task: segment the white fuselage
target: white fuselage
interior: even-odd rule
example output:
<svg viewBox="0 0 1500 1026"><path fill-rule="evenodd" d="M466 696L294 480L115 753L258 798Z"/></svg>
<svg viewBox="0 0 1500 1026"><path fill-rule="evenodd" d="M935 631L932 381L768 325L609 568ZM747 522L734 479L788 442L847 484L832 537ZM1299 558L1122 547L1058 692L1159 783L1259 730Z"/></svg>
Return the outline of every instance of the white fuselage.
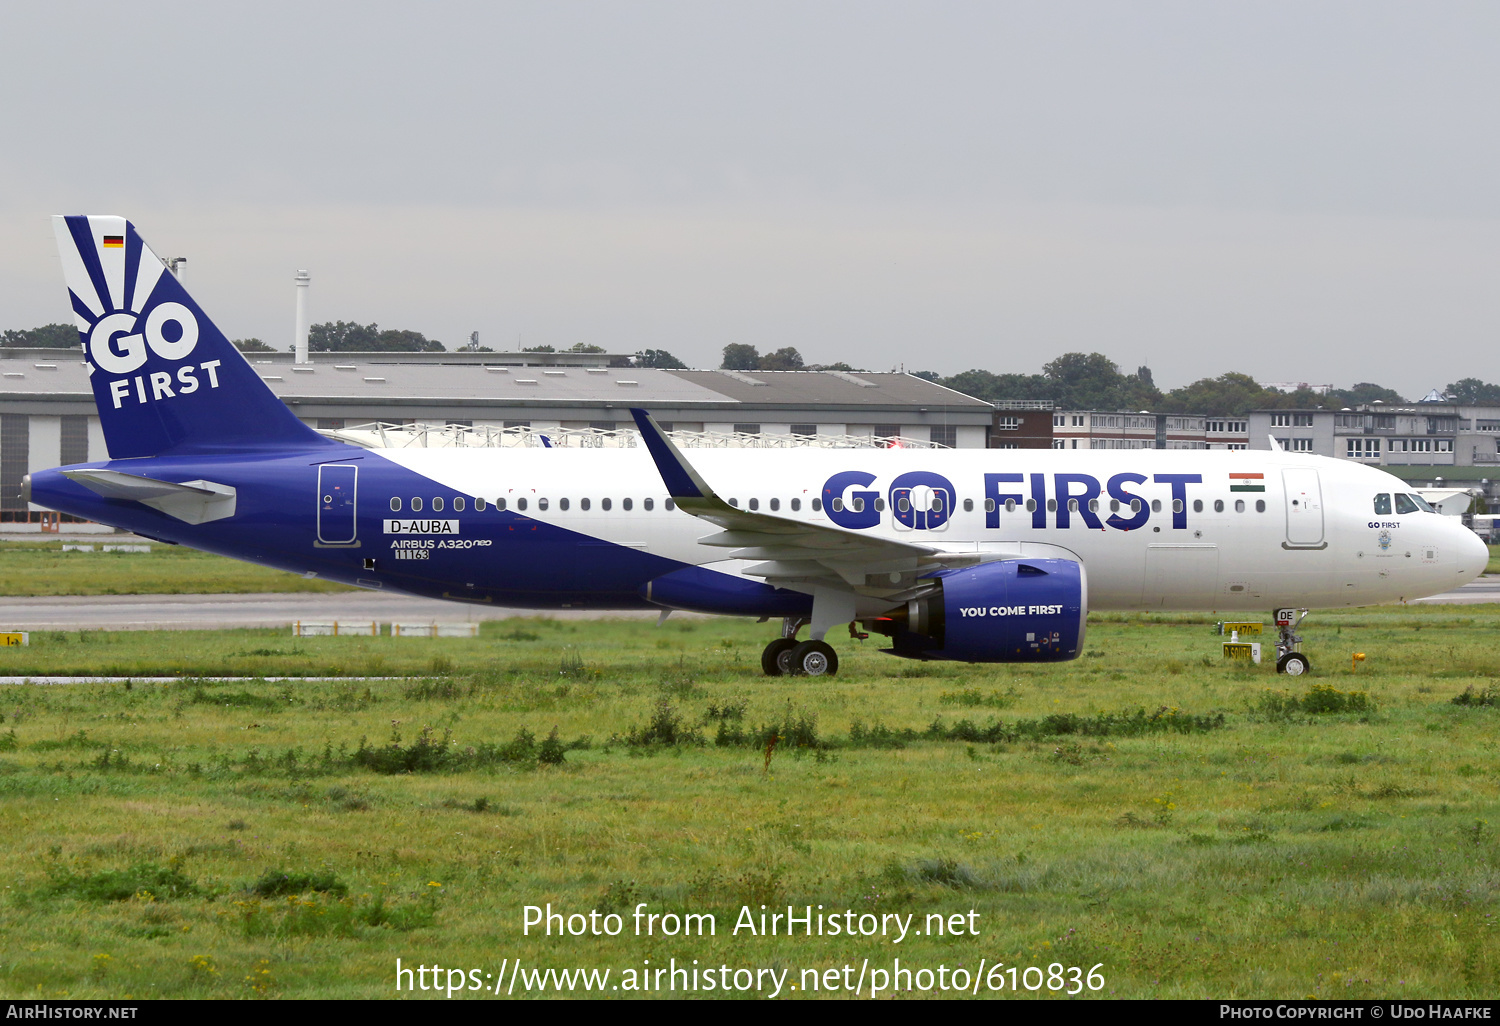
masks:
<svg viewBox="0 0 1500 1026"><path fill-rule="evenodd" d="M1410 599L1455 589L1484 571L1489 550L1458 521L1425 511L1379 514L1380 499L1411 491L1401 480L1371 467L1303 454L1259 451L1139 450L1084 452L1049 450L688 449L691 462L721 497L771 516L843 527L859 503L865 525L847 529L957 554L1076 558L1087 570L1090 609L1258 610L1287 606L1356 606ZM645 449L378 450L378 455L453 490L518 512L575 534L739 576L754 560L725 560L722 550L699 544L715 527L670 506L660 475ZM897 478L914 474L942 482L892 490ZM859 484L827 483L852 472Z"/></svg>

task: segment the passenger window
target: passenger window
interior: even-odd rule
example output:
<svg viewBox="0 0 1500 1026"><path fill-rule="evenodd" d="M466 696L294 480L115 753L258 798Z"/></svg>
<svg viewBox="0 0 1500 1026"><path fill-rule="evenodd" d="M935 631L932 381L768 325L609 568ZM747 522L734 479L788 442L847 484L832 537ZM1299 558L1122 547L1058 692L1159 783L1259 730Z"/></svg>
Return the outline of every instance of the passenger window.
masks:
<svg viewBox="0 0 1500 1026"><path fill-rule="evenodd" d="M455 512L460 512L464 511L466 505L465 498L461 496L453 498L453 508Z"/></svg>
<svg viewBox="0 0 1500 1026"><path fill-rule="evenodd" d="M1373 510L1376 515L1385 516L1389 516L1392 512L1391 495L1388 493L1380 493L1374 496Z"/></svg>
<svg viewBox="0 0 1500 1026"><path fill-rule="evenodd" d="M652 511L654 508L654 499L650 497L643 498L643 508L647 511Z"/></svg>
<svg viewBox="0 0 1500 1026"><path fill-rule="evenodd" d="M444 508L444 501L442 497L434 497L432 501L432 510L435 512L441 512Z"/></svg>
<svg viewBox="0 0 1500 1026"><path fill-rule="evenodd" d="M1241 513L1245 512L1245 500L1235 500L1235 513Z"/></svg>
<svg viewBox="0 0 1500 1026"><path fill-rule="evenodd" d="M758 498L752 498L748 500L748 508L752 511L758 511L759 507L759 503Z"/></svg>
<svg viewBox="0 0 1500 1026"><path fill-rule="evenodd" d="M1184 508L1183 500L1177 499L1172 500L1172 512L1177 513L1183 512Z"/></svg>
<svg viewBox="0 0 1500 1026"><path fill-rule="evenodd" d="M520 497L516 501L518 511L525 511L527 508L527 499L524 497Z"/></svg>
<svg viewBox="0 0 1500 1026"><path fill-rule="evenodd" d="M562 511L568 511L570 507L570 502L569 498L564 497L559 499L559 509Z"/></svg>
<svg viewBox="0 0 1500 1026"><path fill-rule="evenodd" d="M486 501L484 497L479 496L474 498L474 509L478 512L482 512L486 510Z"/></svg>
<svg viewBox="0 0 1500 1026"><path fill-rule="evenodd" d="M964 512L973 512L973 499L964 499Z"/></svg>
<svg viewBox="0 0 1500 1026"><path fill-rule="evenodd" d="M1396 493L1395 498L1396 510L1398 514L1408 514L1417 512L1419 508L1409 495L1405 493Z"/></svg>
<svg viewBox="0 0 1500 1026"><path fill-rule="evenodd" d="M612 507L612 502L610 498L603 498L601 501L601 509L608 512Z"/></svg>
<svg viewBox="0 0 1500 1026"><path fill-rule="evenodd" d="M943 500L939 497L933 497L930 508L932 512L940 512L943 510L944 506Z"/></svg>
<svg viewBox="0 0 1500 1026"><path fill-rule="evenodd" d="M624 498L622 501L622 508L626 511L632 510L633 502L631 498Z"/></svg>
<svg viewBox="0 0 1500 1026"><path fill-rule="evenodd" d="M841 497L837 497L832 500L831 507L833 511L840 512L844 509L844 503Z"/></svg>
<svg viewBox="0 0 1500 1026"><path fill-rule="evenodd" d="M402 499L398 497L393 497L390 501L390 507L391 511L399 512L402 508Z"/></svg>
<svg viewBox="0 0 1500 1026"><path fill-rule="evenodd" d="M580 498L580 509L583 511L588 511L591 507L591 500L588 498Z"/></svg>
<svg viewBox="0 0 1500 1026"><path fill-rule="evenodd" d="M876 511L884 511L886 507L885 499L881 498L876 498L874 501L874 507Z"/></svg>
<svg viewBox="0 0 1500 1026"><path fill-rule="evenodd" d="M1221 513L1224 511L1224 501L1221 499L1214 501L1214 512Z"/></svg>
<svg viewBox="0 0 1500 1026"><path fill-rule="evenodd" d="M1005 506L1006 512L1014 512L1016 508L1016 501L1013 499L1007 499Z"/></svg>
<svg viewBox="0 0 1500 1026"><path fill-rule="evenodd" d="M1131 513L1137 513L1141 511L1142 507L1142 501L1139 499L1132 499L1130 505Z"/></svg>
<svg viewBox="0 0 1500 1026"><path fill-rule="evenodd" d="M1026 499L1025 508L1027 512L1036 512L1037 504L1035 499Z"/></svg>
<svg viewBox="0 0 1500 1026"><path fill-rule="evenodd" d="M800 511L801 507L801 502L800 498L794 498L790 500L790 507L792 511Z"/></svg>
<svg viewBox="0 0 1500 1026"><path fill-rule="evenodd" d="M898 507L898 511L904 513L909 511L910 507L910 503L908 499L903 497L904 498L899 499L897 505Z"/></svg>
<svg viewBox="0 0 1500 1026"><path fill-rule="evenodd" d="M1118 513L1120 508L1120 501L1112 499L1110 503L1110 509L1112 513Z"/></svg>
<svg viewBox="0 0 1500 1026"><path fill-rule="evenodd" d="M996 511L997 507L996 501L992 498L986 498L984 505L984 511L987 513L992 513Z"/></svg>
<svg viewBox="0 0 1500 1026"><path fill-rule="evenodd" d="M507 500L503 497L498 497L495 504L497 511L505 511L507 507Z"/></svg>
<svg viewBox="0 0 1500 1026"><path fill-rule="evenodd" d="M418 497L413 497L411 501L411 510L415 512L420 512L423 508L422 498Z"/></svg>
<svg viewBox="0 0 1500 1026"><path fill-rule="evenodd" d="M822 503L820 498L813 498L811 501L811 509L815 512L820 512L822 509Z"/></svg>
<svg viewBox="0 0 1500 1026"><path fill-rule="evenodd" d="M544 497L537 499L537 503L539 511L546 511L549 507L549 500Z"/></svg>
<svg viewBox="0 0 1500 1026"><path fill-rule="evenodd" d="M1193 512L1200 513L1203 511L1203 504L1202 500L1194 500L1193 505Z"/></svg>
<svg viewBox="0 0 1500 1026"><path fill-rule="evenodd" d="M1047 512L1056 512L1057 508L1057 502L1055 498L1047 500Z"/></svg>
<svg viewBox="0 0 1500 1026"><path fill-rule="evenodd" d="M1088 506L1089 510L1096 513L1099 511L1099 499L1091 499Z"/></svg>
<svg viewBox="0 0 1500 1026"><path fill-rule="evenodd" d="M731 506L738 508L740 504L738 498L731 497L728 501Z"/></svg>
<svg viewBox="0 0 1500 1026"><path fill-rule="evenodd" d="M1151 501L1151 508L1152 512L1161 512L1162 507L1161 500L1157 499Z"/></svg>
<svg viewBox="0 0 1500 1026"><path fill-rule="evenodd" d="M778 498L773 498L769 500L769 509L774 512L780 510L780 502Z"/></svg>
<svg viewBox="0 0 1500 1026"><path fill-rule="evenodd" d="M1079 511L1079 504L1077 498L1070 498L1067 503L1067 507L1070 512L1075 513Z"/></svg>
<svg viewBox="0 0 1500 1026"><path fill-rule="evenodd" d="M1266 504L1264 500L1256 500L1255 506L1256 512L1261 513L1265 512L1266 508Z"/></svg>
<svg viewBox="0 0 1500 1026"><path fill-rule="evenodd" d="M676 508L674 499L668 497L665 501L665 509L668 511L672 511Z"/></svg>

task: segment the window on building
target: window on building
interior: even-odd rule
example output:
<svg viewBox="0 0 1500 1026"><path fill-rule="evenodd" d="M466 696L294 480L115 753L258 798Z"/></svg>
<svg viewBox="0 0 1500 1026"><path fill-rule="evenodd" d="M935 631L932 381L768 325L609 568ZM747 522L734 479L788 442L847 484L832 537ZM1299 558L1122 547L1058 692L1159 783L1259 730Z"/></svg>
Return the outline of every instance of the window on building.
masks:
<svg viewBox="0 0 1500 1026"><path fill-rule="evenodd" d="M502 422L504 428L530 428L532 423L528 420L506 420Z"/></svg>
<svg viewBox="0 0 1500 1026"><path fill-rule="evenodd" d="M1293 438L1291 447L1292 451L1301 452L1311 452L1313 449L1313 440L1309 438Z"/></svg>
<svg viewBox="0 0 1500 1026"><path fill-rule="evenodd" d="M446 426L459 427L472 427L472 419L450 419L445 422Z"/></svg>
<svg viewBox="0 0 1500 1026"><path fill-rule="evenodd" d="M0 416L0 509L8 511L27 511L28 505L21 497L22 480L29 470L30 427L28 414L5 414Z"/></svg>
<svg viewBox="0 0 1500 1026"><path fill-rule="evenodd" d="M732 426L735 433L750 434L760 434L761 430L761 425L757 423L737 423Z"/></svg>
<svg viewBox="0 0 1500 1026"><path fill-rule="evenodd" d="M818 430L817 424L792 424L790 427L791 434L795 437L811 438L816 437Z"/></svg>
<svg viewBox="0 0 1500 1026"><path fill-rule="evenodd" d="M318 430L342 430L345 426L345 418L316 418L316 426Z"/></svg>
<svg viewBox="0 0 1500 1026"><path fill-rule="evenodd" d="M949 448L956 448L956 426L950 425L932 426L930 438L933 443Z"/></svg>
<svg viewBox="0 0 1500 1026"><path fill-rule="evenodd" d="M65 465L88 462L88 451L89 447L88 426L89 418L84 415L64 415L60 417L61 425L60 464Z"/></svg>
<svg viewBox="0 0 1500 1026"><path fill-rule="evenodd" d="M884 424L875 424L873 427L873 434L877 437L898 437L902 435L902 425L886 423Z"/></svg>
<svg viewBox="0 0 1500 1026"><path fill-rule="evenodd" d="M1291 426L1291 415L1286 413L1271 413L1270 418L1271 426Z"/></svg>
<svg viewBox="0 0 1500 1026"><path fill-rule="evenodd" d="M1313 413L1294 413L1292 416L1292 426L1304 426L1309 427L1313 426Z"/></svg>
<svg viewBox="0 0 1500 1026"><path fill-rule="evenodd" d="M605 431L613 431L617 429L617 423L611 420L607 421L602 420L600 421L590 421L589 426L591 429Z"/></svg>

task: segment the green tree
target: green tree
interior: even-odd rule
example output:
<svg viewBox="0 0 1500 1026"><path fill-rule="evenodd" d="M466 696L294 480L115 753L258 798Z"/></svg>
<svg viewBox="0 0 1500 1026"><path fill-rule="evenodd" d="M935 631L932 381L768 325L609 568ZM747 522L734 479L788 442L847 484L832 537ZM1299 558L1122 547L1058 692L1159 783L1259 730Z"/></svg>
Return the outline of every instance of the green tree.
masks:
<svg viewBox="0 0 1500 1026"><path fill-rule="evenodd" d="M1109 358L1099 353L1086 354L1074 352L1065 354L1043 366L1043 375L1053 387L1054 396L1061 407L1079 409L1146 409L1155 406L1161 400L1161 394L1152 383L1137 377L1126 377Z"/></svg>
<svg viewBox="0 0 1500 1026"><path fill-rule="evenodd" d="M1401 404L1406 402L1405 398L1395 391L1373 383L1364 382L1354 384L1350 389L1333 389L1325 395L1325 406L1355 407L1376 402Z"/></svg>
<svg viewBox="0 0 1500 1026"><path fill-rule="evenodd" d="M1243 416L1253 409L1269 407L1280 393L1274 393L1264 388L1250 376L1242 373L1229 372L1214 378L1204 378L1168 392L1159 405L1162 412L1174 414L1215 414Z"/></svg>
<svg viewBox="0 0 1500 1026"><path fill-rule="evenodd" d="M797 349L790 347L786 347L767 354L759 359L759 369L771 371L788 371L804 369L804 361Z"/></svg>
<svg viewBox="0 0 1500 1026"><path fill-rule="evenodd" d="M1447 385L1445 391L1459 402L1468 405L1500 405L1500 385L1489 383L1477 378L1469 377Z"/></svg>
<svg viewBox="0 0 1500 1026"><path fill-rule="evenodd" d="M554 346L545 344L531 347L524 347L519 351L527 353L553 353L557 351Z"/></svg>
<svg viewBox="0 0 1500 1026"><path fill-rule="evenodd" d="M974 368L940 380L944 386L989 403L1004 400L1045 400L1054 399L1056 395L1051 382L1043 376L1012 373L998 374L982 369Z"/></svg>
<svg viewBox="0 0 1500 1026"><path fill-rule="evenodd" d="M602 353L607 352L605 348L600 346L582 342L578 342L571 347L566 351L577 353Z"/></svg>
<svg viewBox="0 0 1500 1026"><path fill-rule="evenodd" d="M53 349L76 348L81 344L80 332L75 325L63 323L53 323L27 330L7 330L0 334L0 348L42 348Z"/></svg>
<svg viewBox="0 0 1500 1026"><path fill-rule="evenodd" d="M936 372L924 370L910 371L909 375L930 382L941 383L942 379L940 375Z"/></svg>
<svg viewBox="0 0 1500 1026"><path fill-rule="evenodd" d="M241 352L275 352L275 348L258 338L234 339L231 344Z"/></svg>
<svg viewBox="0 0 1500 1026"><path fill-rule="evenodd" d="M440 352L447 351L440 341L428 339L419 332L396 329L380 330L377 324L361 325L355 322L336 321L311 325L309 332L309 350L320 352L374 352L417 351Z"/></svg>
<svg viewBox="0 0 1500 1026"><path fill-rule="evenodd" d="M635 353L634 365L638 367L646 367L666 369L686 369L687 365L681 361L668 351L659 349L646 349Z"/></svg>
<svg viewBox="0 0 1500 1026"><path fill-rule="evenodd" d="M735 370L755 370L760 368L760 357L756 347L746 344L728 344L723 349L723 358L720 369Z"/></svg>

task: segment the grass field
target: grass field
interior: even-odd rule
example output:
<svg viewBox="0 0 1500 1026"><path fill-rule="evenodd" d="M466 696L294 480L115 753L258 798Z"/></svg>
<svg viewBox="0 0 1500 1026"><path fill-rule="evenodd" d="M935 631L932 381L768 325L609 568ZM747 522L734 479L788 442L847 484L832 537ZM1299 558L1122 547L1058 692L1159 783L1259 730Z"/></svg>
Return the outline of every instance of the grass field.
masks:
<svg viewBox="0 0 1500 1026"><path fill-rule="evenodd" d="M687 963L780 971L870 966L977 971L978 965L1099 968L1100 996L1492 996L1500 986L1497 740L1500 734L1493 607L1429 607L1320 614L1306 624L1315 673L1292 684L1269 671L1222 664L1208 622L1188 616L1095 617L1084 659L1050 668L900 662L845 640L838 679L762 679L756 665L767 627L725 619L666 623L514 621L486 625L480 640L308 638L267 631L34 635L32 647L0 651L0 671L419 674L411 679L288 686L255 682L11 687L0 693L1 992L3 996L394 996L396 962L499 972L504 958L535 968L637 969ZM730 935L742 905L884 914L976 913L978 936L830 937ZM623 914L620 937L522 937L522 906L550 904L557 910ZM716 913L715 937L633 937L630 913L640 901L653 913Z"/></svg>
<svg viewBox="0 0 1500 1026"><path fill-rule="evenodd" d="M62 552L62 542L0 542L0 596L32 596L207 593L322 592L354 590L345 586L173 545L151 543L150 553L103 553L102 545L119 543L119 539L108 535L81 535L69 538L67 544L95 545L94 552Z"/></svg>

